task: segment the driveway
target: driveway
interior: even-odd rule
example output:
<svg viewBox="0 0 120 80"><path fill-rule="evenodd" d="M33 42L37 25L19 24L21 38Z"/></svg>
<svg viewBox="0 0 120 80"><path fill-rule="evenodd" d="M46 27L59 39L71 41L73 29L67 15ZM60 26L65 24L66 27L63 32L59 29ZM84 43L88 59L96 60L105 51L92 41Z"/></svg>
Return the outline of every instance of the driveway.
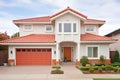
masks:
<svg viewBox="0 0 120 80"><path fill-rule="evenodd" d="M0 67L0 74L49 74L51 70L51 66L15 66L9 67L11 66L7 67L2 67L4 66Z"/></svg>
<svg viewBox="0 0 120 80"><path fill-rule="evenodd" d="M74 65L62 65L62 68L60 69L64 70L64 73L66 74L50 74L51 69L52 70L51 66L22 66L6 67L1 67L0 65L0 80L92 80L94 78L112 78L110 77L115 78L120 78L120 74L82 74L80 70L77 70Z"/></svg>

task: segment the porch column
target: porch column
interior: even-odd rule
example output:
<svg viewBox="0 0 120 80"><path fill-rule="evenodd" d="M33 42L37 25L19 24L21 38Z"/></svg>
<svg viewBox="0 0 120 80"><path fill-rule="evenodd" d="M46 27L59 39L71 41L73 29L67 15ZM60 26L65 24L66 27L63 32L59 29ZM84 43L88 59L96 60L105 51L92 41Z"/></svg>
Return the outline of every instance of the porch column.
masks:
<svg viewBox="0 0 120 80"><path fill-rule="evenodd" d="M59 43L57 43L56 46L56 64L59 64L59 59L60 55L59 50Z"/></svg>
<svg viewBox="0 0 120 80"><path fill-rule="evenodd" d="M80 42L78 42L77 45L77 51L76 60L76 64L79 64L80 58Z"/></svg>

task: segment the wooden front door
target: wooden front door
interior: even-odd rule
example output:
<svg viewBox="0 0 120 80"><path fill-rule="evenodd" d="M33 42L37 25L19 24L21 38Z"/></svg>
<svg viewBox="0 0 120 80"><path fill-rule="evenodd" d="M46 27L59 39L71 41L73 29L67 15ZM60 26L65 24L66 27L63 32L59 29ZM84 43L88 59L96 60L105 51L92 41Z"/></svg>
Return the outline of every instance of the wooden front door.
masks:
<svg viewBox="0 0 120 80"><path fill-rule="evenodd" d="M66 61L71 61L71 47L64 47L64 59L68 60Z"/></svg>

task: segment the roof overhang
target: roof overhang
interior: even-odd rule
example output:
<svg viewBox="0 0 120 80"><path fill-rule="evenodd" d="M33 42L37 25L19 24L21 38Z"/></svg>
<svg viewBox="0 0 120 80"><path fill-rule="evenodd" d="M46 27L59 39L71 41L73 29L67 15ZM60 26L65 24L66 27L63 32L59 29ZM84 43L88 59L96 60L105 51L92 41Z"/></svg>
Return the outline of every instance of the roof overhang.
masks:
<svg viewBox="0 0 120 80"><path fill-rule="evenodd" d="M81 41L81 43L101 43L110 44L115 42L117 41Z"/></svg>
<svg viewBox="0 0 120 80"><path fill-rule="evenodd" d="M53 17L52 16L50 20L52 21L61 16L65 14L70 13L78 17L83 20L85 20L87 19L75 13L70 10L68 10L66 11L61 13Z"/></svg>
<svg viewBox="0 0 120 80"><path fill-rule="evenodd" d="M56 43L24 43L16 42L18 43L12 42L10 43L0 43L2 45L56 45Z"/></svg>

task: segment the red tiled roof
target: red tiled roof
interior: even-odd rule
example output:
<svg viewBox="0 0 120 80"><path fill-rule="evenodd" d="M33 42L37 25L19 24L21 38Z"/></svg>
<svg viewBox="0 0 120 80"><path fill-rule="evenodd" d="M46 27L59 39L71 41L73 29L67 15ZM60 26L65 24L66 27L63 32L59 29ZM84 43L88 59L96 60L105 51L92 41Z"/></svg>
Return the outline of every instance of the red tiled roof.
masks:
<svg viewBox="0 0 120 80"><path fill-rule="evenodd" d="M113 41L118 39L114 39L110 37L101 36L89 33L85 33L87 34L82 34L81 36L81 40L84 41Z"/></svg>
<svg viewBox="0 0 120 80"><path fill-rule="evenodd" d="M68 10L69 10L85 18L87 18L87 16L79 12L72 9L68 7L68 8L65 9L59 12L52 15L51 18L56 16Z"/></svg>
<svg viewBox="0 0 120 80"><path fill-rule="evenodd" d="M30 34L32 35L22 36L24 37L13 38L6 40L1 41L1 42L6 43L13 43L11 42L20 43L42 43L55 42L55 35L53 34Z"/></svg>
<svg viewBox="0 0 120 80"><path fill-rule="evenodd" d="M29 18L16 20L13 20L14 23L21 22L50 22L50 19L68 10L69 10L85 18L86 18L85 22L106 22L104 20L100 20L92 19L87 19L87 16L81 13L70 8L67 8L63 10L50 16L37 17L33 18Z"/></svg>
<svg viewBox="0 0 120 80"><path fill-rule="evenodd" d="M106 22L104 20L100 20L92 19L88 19L84 21L87 22Z"/></svg>
<svg viewBox="0 0 120 80"><path fill-rule="evenodd" d="M29 18L25 19L13 20L13 22L49 22L50 20L50 16L43 16L45 17L41 17Z"/></svg>

